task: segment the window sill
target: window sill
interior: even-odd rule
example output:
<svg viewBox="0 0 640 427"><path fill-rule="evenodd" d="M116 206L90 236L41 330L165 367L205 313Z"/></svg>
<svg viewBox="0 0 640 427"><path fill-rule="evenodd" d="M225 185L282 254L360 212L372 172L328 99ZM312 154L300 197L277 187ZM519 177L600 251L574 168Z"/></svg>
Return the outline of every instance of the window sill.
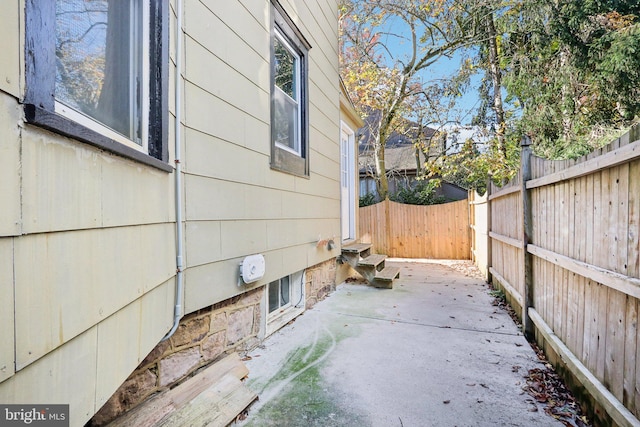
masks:
<svg viewBox="0 0 640 427"><path fill-rule="evenodd" d="M49 130L56 133L79 140L90 145L121 156L167 172L172 172L174 168L170 164L120 143L62 116L31 104L25 104L25 113L27 122Z"/></svg>
<svg viewBox="0 0 640 427"><path fill-rule="evenodd" d="M310 178L308 171L308 160L305 158L294 154L278 147L273 147L272 150L271 169L308 179Z"/></svg>
<svg viewBox="0 0 640 427"><path fill-rule="evenodd" d="M292 320L302 314L305 310L305 303L306 302L302 301L302 307L291 306L281 312L273 313L267 317L266 332L266 337L272 334L287 324Z"/></svg>

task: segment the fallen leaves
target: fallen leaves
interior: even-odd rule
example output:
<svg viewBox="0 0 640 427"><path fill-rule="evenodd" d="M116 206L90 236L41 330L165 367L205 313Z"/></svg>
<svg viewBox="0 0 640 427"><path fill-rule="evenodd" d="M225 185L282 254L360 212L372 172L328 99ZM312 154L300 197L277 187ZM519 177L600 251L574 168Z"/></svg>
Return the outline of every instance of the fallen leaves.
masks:
<svg viewBox="0 0 640 427"><path fill-rule="evenodd" d="M523 388L526 392L534 398L536 402L544 404L546 413L556 419L562 422L565 426L586 427L590 425L586 417L582 416L580 407L570 391L566 387L564 383L555 371L547 367L543 368L537 368L529 370L526 380L526 384Z"/></svg>

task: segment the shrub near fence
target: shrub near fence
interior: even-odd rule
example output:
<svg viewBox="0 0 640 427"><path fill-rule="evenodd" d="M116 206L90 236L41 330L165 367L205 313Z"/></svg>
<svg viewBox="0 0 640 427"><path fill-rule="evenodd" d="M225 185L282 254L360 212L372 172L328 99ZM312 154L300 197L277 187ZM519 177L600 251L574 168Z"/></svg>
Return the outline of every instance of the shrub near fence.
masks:
<svg viewBox="0 0 640 427"><path fill-rule="evenodd" d="M470 259L469 209L467 200L428 206L402 204L386 200L375 205L359 208L359 234L363 243L372 243L372 251L393 257L408 258L455 259Z"/></svg>
<svg viewBox="0 0 640 427"><path fill-rule="evenodd" d="M528 147L523 147L522 166L518 179L501 188L490 186L487 217L489 225L488 266L493 282L506 290L514 306L521 312L525 330L536 337L548 350L560 357L564 371L571 374L591 396L594 421L598 424L639 425L640 405L640 332L637 325L640 293L639 237L640 231L640 144L638 127L600 150L575 161L547 161L531 155ZM474 253L483 250L476 246Z"/></svg>

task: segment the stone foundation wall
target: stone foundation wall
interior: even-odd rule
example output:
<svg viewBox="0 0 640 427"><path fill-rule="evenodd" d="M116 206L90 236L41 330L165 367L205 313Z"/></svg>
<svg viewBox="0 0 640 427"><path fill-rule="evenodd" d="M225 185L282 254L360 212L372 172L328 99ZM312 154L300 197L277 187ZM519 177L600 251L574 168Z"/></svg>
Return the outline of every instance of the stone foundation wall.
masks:
<svg viewBox="0 0 640 427"><path fill-rule="evenodd" d="M158 344L90 421L90 426L102 426L127 411L135 407L154 394L171 388L187 378L198 369L215 362L230 352L250 350L258 345L262 319L262 303L266 287L264 286L188 315L182 319L174 335L167 340ZM336 289L336 261L331 259L306 270L305 293L307 310Z"/></svg>
<svg viewBox="0 0 640 427"><path fill-rule="evenodd" d="M309 268L306 271L306 284L305 282L306 308L308 309L312 307L336 289L336 272L337 264L335 259L330 259L330 260Z"/></svg>
<svg viewBox="0 0 640 427"><path fill-rule="evenodd" d="M188 377L199 368L221 359L227 353L233 351L243 351L255 347L258 343L262 313L261 304L265 289L261 287L188 315L183 318L173 336L157 345L91 420L90 425L101 426L141 403L153 394L169 389Z"/></svg>

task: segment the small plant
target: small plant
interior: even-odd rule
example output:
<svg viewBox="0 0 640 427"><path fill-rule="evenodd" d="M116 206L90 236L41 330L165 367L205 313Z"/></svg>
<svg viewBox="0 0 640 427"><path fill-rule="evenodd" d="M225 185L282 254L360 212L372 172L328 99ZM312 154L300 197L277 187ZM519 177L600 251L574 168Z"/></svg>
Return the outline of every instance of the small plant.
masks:
<svg viewBox="0 0 640 427"><path fill-rule="evenodd" d="M359 207L363 207L372 205L376 203L376 198L375 194L371 193L369 193L359 198Z"/></svg>
<svg viewBox="0 0 640 427"><path fill-rule="evenodd" d="M506 297L503 291L499 289L494 289L489 292L489 295L497 299L505 301Z"/></svg>
<svg viewBox="0 0 640 427"><path fill-rule="evenodd" d="M416 205L431 205L445 203L446 199L445 197L436 195L436 190L440 185L440 180L436 179L425 181L419 181L414 187L404 187L390 197L391 200L400 203Z"/></svg>

